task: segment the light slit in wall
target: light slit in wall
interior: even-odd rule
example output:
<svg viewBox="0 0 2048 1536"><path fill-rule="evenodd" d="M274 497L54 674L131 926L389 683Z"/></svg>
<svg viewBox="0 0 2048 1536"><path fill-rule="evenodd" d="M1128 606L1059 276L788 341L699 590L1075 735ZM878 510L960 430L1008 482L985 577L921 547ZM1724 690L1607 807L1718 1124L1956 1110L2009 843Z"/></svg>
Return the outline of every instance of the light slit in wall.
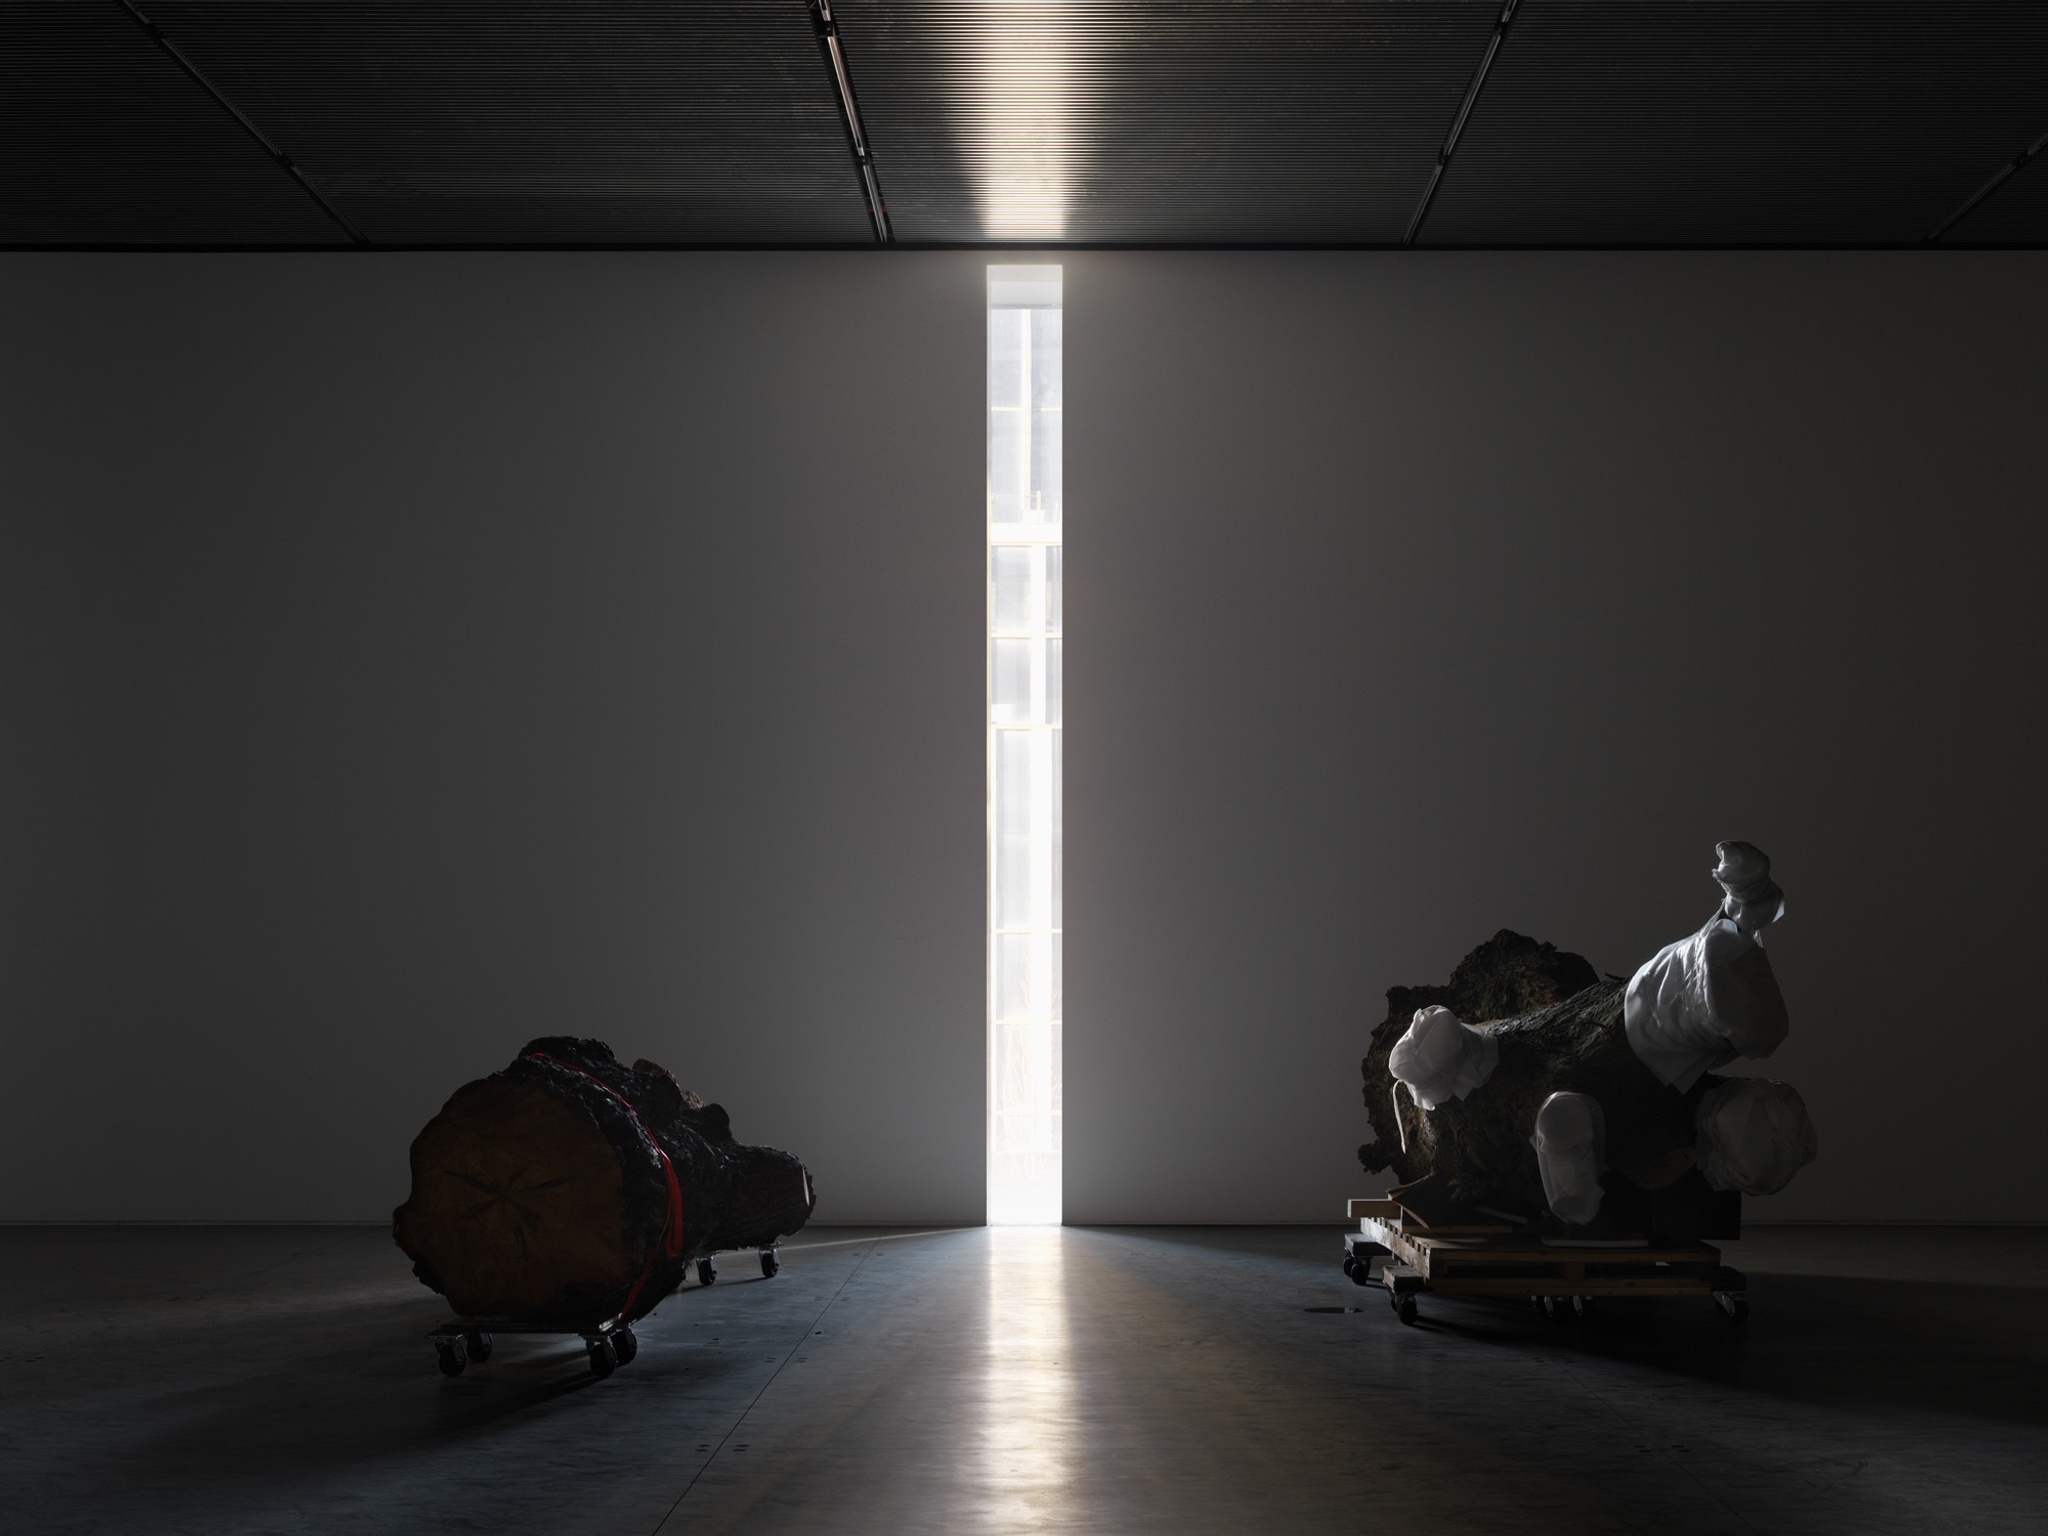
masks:
<svg viewBox="0 0 2048 1536"><path fill-rule="evenodd" d="M987 402L989 927L988 934L988 1219L992 1225L1058 1224L1062 1216L1062 903L1061 783L1063 620L1062 477L1062 269L1057 266L993 266L989 269Z"/></svg>

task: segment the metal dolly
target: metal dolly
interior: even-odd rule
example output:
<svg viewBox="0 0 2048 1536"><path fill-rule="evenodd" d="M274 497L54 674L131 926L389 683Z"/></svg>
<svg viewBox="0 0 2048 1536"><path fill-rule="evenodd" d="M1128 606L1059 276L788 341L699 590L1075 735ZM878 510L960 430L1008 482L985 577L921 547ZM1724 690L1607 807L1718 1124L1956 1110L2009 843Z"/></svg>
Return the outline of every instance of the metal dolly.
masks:
<svg viewBox="0 0 2048 1536"><path fill-rule="evenodd" d="M631 1325L618 1320L609 1321L590 1331L572 1330L495 1321L463 1320L438 1326L426 1335L434 1345L440 1370L449 1377L460 1376L471 1362L480 1365L488 1361L494 1350L493 1334L554 1334L577 1331L583 1339L592 1374L601 1380L637 1356L638 1342Z"/></svg>
<svg viewBox="0 0 2048 1536"><path fill-rule="evenodd" d="M439 1369L450 1378L462 1375L469 1364L484 1365L494 1352L493 1334L558 1334L576 1332L583 1340L592 1375L601 1380L637 1357L638 1341L631 1324L616 1318L587 1331L474 1319L458 1320L435 1327L426 1335L435 1348ZM779 1249L774 1244L757 1250L762 1277L773 1278L779 1271ZM700 1287L715 1283L718 1271L712 1254L696 1260L695 1267Z"/></svg>
<svg viewBox="0 0 2048 1536"><path fill-rule="evenodd" d="M771 1245L758 1249L760 1269L764 1278L773 1278L779 1271L779 1251L777 1246ZM718 1271L715 1262L715 1255L708 1255L697 1260L695 1266L700 1286L707 1286L715 1283Z"/></svg>

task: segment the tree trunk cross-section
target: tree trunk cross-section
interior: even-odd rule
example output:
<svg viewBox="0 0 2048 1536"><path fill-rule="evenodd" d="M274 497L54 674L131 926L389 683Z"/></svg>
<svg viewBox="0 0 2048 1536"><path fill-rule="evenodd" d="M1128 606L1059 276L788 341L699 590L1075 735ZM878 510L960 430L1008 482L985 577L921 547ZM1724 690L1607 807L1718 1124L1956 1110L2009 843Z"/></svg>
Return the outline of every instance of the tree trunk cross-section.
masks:
<svg viewBox="0 0 2048 1536"><path fill-rule="evenodd" d="M611 1319L632 1322L676 1289L693 1261L719 1250L768 1245L804 1226L815 1204L808 1171L789 1153L734 1142L725 1110L684 1092L669 1072L644 1059L627 1068L602 1041L549 1036L530 1043L507 1069L459 1088L411 1145L411 1197L394 1212L393 1233L423 1283L444 1294L460 1315L539 1327L587 1330Z"/></svg>

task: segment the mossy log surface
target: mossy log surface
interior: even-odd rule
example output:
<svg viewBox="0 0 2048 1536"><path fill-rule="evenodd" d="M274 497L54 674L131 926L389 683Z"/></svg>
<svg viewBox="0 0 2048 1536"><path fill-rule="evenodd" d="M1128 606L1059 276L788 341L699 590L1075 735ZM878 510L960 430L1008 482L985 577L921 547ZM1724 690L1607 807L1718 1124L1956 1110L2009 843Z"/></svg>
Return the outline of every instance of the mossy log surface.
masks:
<svg viewBox="0 0 2048 1536"><path fill-rule="evenodd" d="M411 1145L412 1194L394 1213L393 1233L423 1283L444 1294L459 1314L535 1326L585 1330L615 1316L638 1318L675 1290L694 1260L719 1250L766 1245L804 1226L815 1204L808 1171L791 1153L735 1142L725 1109L687 1094L668 1071L644 1059L624 1066L602 1040L547 1037L530 1042L507 1069L459 1088ZM661 1154L668 1156L682 1200L679 1237L670 1239L672 1198Z"/></svg>
<svg viewBox="0 0 2048 1536"><path fill-rule="evenodd" d="M1358 1150L1367 1172L1391 1171L1401 1185L1432 1175L1460 1205L1533 1218L1547 1209L1532 1137L1537 1111L1552 1092L1581 1092L1599 1101L1605 1118L1608 1171L1603 1213L1648 1224L1653 1191L1667 1225L1698 1227L1704 1222L1694 1207L1712 1198L1693 1168L1694 1104L1713 1078L1684 1095L1656 1080L1631 1051L1622 1023L1623 981L1601 979L1584 958L1503 929L1460 962L1447 985L1390 988L1387 1018L1375 1028L1362 1066L1364 1103L1376 1138ZM1404 1088L1396 1101L1388 1056L1419 1008L1446 1006L1465 1023L1484 1026L1498 1044L1498 1065L1486 1083L1463 1098L1424 1112ZM1687 1215L1669 1213L1674 1203L1688 1207Z"/></svg>

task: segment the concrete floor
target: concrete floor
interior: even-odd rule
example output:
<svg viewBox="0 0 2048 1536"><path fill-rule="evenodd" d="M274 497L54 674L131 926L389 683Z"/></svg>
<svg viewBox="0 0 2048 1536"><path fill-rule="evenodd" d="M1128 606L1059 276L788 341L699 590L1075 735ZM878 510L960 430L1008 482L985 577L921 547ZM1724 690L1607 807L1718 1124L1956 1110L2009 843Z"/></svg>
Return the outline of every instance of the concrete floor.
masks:
<svg viewBox="0 0 2048 1536"><path fill-rule="evenodd" d="M813 1230L788 1246L774 1282L734 1255L718 1285L673 1296L643 1328L640 1359L605 1382L590 1379L575 1340L503 1338L490 1364L444 1379L422 1334L445 1315L379 1228L0 1228L0 1531L230 1535L244 1532L771 1533L1426 1533L2042 1532L2048 1523L2048 1230L1765 1229L1728 1251L1751 1276L1752 1320L1739 1330L1701 1301L1636 1302L1583 1325L1556 1325L1510 1305L1424 1300L1421 1326L1402 1328L1381 1297L1343 1280L1336 1229Z"/></svg>

